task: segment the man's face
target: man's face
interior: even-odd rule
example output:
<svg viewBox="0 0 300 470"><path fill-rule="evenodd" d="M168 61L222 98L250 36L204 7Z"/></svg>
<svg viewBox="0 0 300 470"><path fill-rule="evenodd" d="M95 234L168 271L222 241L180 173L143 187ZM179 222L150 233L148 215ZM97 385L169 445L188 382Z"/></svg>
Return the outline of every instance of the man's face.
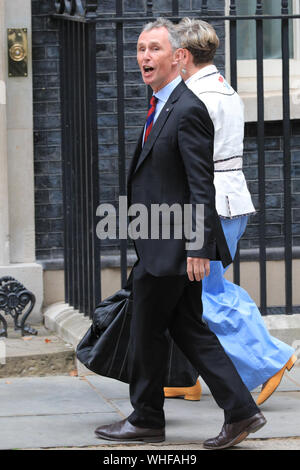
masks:
<svg viewBox="0 0 300 470"><path fill-rule="evenodd" d="M137 47L137 59L145 84L150 85L154 92L156 92L162 88L175 78L178 74L178 61L176 58L176 52L173 52L172 47L170 43L167 29L164 26L147 31L142 32L139 37Z"/></svg>

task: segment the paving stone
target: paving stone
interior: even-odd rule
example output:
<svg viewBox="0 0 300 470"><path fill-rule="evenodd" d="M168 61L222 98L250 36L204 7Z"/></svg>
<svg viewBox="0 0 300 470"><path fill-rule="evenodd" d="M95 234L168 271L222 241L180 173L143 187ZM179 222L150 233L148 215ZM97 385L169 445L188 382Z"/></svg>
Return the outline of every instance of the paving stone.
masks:
<svg viewBox="0 0 300 470"><path fill-rule="evenodd" d="M1 410L0 415L0 429L6 431L1 433L0 445L2 449L9 448L52 448L94 446L98 449L118 446L115 442L98 440L94 436L94 430L97 426L116 422L129 414L132 410L129 398L128 385L114 380L94 375L80 378L64 376L0 379ZM223 422L223 412L215 403L211 395L206 390L199 402L192 402L181 399L166 399L165 404L166 421L167 425L165 446L187 446L202 449L202 441L219 433ZM243 448L247 449L263 447L255 444L261 439L289 439L300 436L300 390L294 385L295 390L290 390L291 385L283 382L281 387L287 391L277 391L261 408L268 421L266 426L251 437L256 439L251 448L251 442L246 442ZM296 441L286 441L286 449L298 445ZM256 399L257 393L252 393Z"/></svg>
<svg viewBox="0 0 300 470"><path fill-rule="evenodd" d="M39 415L66 415L76 413L89 413L114 412L115 410L102 396L83 379L78 377L62 376L11 378L0 380L0 393L2 405L0 409L0 416L10 417L16 417L26 415L30 416Z"/></svg>
<svg viewBox="0 0 300 470"><path fill-rule="evenodd" d="M21 416L13 418L0 418L0 429L5 432L1 432L0 449L15 449L38 448L69 446L82 446L95 445L99 444L99 440L95 436L94 431L96 427L107 422L113 422L119 420L116 416L110 413L79 413L77 414L70 414L34 416Z"/></svg>

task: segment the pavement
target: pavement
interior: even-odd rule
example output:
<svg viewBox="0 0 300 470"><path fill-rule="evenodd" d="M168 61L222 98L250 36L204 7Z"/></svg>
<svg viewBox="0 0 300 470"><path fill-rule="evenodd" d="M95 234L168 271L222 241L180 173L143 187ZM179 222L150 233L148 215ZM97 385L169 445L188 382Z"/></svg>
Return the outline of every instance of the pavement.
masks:
<svg viewBox="0 0 300 470"><path fill-rule="evenodd" d="M132 410L129 398L129 388L127 384L93 374L77 376L73 368L73 363L69 357L70 368L62 371L37 370L31 375L15 376L11 373L0 379L0 449L36 449L134 450L203 450L202 444L204 440L218 434L223 424L223 412L215 403L206 385L201 381L203 392L200 402L193 402L182 399L165 399L166 429L166 442L157 444L122 444L97 439L94 434L94 429L99 425L112 423L122 419L130 414ZM267 420L267 425L234 448L236 450L300 450L300 363L299 359L290 372L286 372L280 385L274 394L260 407ZM36 336L29 339L17 339L22 347L35 349ZM40 343L49 347L56 336L46 331L40 339ZM65 354L71 346L59 344L60 353ZM8 338L0 341L7 344L13 340ZM2 366L0 361L0 374L5 366L2 359ZM253 393L255 399L259 391L257 388Z"/></svg>
<svg viewBox="0 0 300 470"><path fill-rule="evenodd" d="M0 378L5 378L13 376L18 377L56 375L68 373L76 369L76 362L74 352L74 347L69 343L63 340L55 333L42 325L33 325L37 332L37 335L30 336L30 335L22 337L20 331L11 326L8 329L8 338L0 337ZM5 364L1 364L2 362L1 357L5 355Z"/></svg>

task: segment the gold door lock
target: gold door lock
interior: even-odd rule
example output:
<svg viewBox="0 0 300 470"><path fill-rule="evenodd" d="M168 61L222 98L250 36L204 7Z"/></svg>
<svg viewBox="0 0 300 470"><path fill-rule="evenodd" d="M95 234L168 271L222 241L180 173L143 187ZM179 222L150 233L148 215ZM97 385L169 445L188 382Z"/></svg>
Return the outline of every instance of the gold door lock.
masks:
<svg viewBox="0 0 300 470"><path fill-rule="evenodd" d="M8 50L8 73L9 77L28 77L28 47L27 32L27 28L16 29L11 27L7 32Z"/></svg>

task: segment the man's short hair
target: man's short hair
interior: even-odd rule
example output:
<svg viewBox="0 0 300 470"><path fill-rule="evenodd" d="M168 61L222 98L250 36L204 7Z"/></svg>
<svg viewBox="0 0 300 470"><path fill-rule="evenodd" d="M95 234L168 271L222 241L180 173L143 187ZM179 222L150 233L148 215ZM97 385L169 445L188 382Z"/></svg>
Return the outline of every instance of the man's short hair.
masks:
<svg viewBox="0 0 300 470"><path fill-rule="evenodd" d="M172 47L173 51L181 47L181 43L180 36L175 25L169 20L165 18L161 17L160 17L155 20L155 21L145 24L142 30L142 32L151 30L157 28L165 27L167 30L169 34L169 40Z"/></svg>
<svg viewBox="0 0 300 470"><path fill-rule="evenodd" d="M219 39L213 26L206 22L201 20L192 19L184 17L176 27L180 35L181 43L181 47L190 51L193 57L193 61L195 65L212 62L214 56L217 48L219 47Z"/></svg>

